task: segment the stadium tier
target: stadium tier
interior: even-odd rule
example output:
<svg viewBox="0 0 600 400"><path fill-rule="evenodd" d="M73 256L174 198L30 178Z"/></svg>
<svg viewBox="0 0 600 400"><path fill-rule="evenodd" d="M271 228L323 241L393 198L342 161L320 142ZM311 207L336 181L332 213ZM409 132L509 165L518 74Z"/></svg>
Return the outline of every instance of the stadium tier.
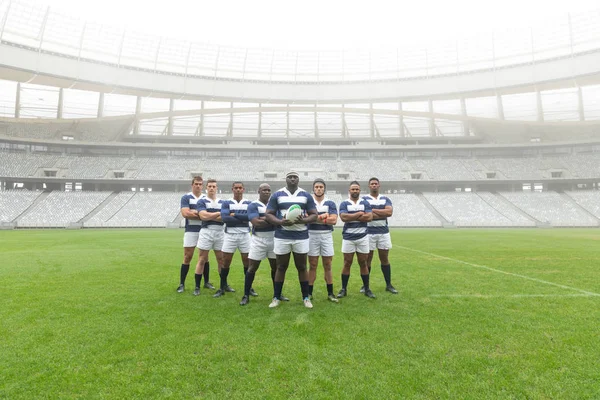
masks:
<svg viewBox="0 0 600 400"><path fill-rule="evenodd" d="M600 177L600 153L547 157L529 157L433 159L337 160L277 160L214 158L209 160L181 157L161 158L155 157L79 156L21 152L0 151L0 178L50 178L74 180L112 180L123 179L142 181L188 181L196 171L206 176L217 177L223 181L241 180L251 182L281 179L289 167L302 172L302 179L306 181L319 177L334 181L365 180L374 175L385 181L442 181L446 182L504 180L523 181L577 178L592 179Z"/></svg>
<svg viewBox="0 0 600 400"><path fill-rule="evenodd" d="M552 191L540 193L513 192L493 193L488 192L452 193L388 194L394 205L394 214L389 220L390 226L397 227L594 227L600 226L600 191L556 193ZM11 190L0 192L0 224L6 227L36 228L83 227L89 228L110 227L181 227L181 218L179 214L179 199L185 193L151 192L36 192ZM327 196L338 205L345 196L337 194ZM338 228L343 224L339 221Z"/></svg>

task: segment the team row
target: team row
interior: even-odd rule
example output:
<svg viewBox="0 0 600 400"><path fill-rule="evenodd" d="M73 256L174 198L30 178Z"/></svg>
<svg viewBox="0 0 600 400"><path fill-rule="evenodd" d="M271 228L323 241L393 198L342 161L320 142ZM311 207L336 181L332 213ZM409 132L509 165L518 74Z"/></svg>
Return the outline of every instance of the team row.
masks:
<svg viewBox="0 0 600 400"><path fill-rule="evenodd" d="M217 199L217 182L213 179L208 180L206 194L202 195L203 181L201 177L195 177L192 183L192 191L181 198L181 212L186 221L186 231L184 235L184 259L181 267L179 292L185 291L185 281L195 248L200 250L195 272L195 295L200 295L200 284L203 274L205 281L204 288L214 288L209 281L208 252L213 249L219 266L220 286L213 297L221 297L227 292L235 291L226 282L234 252L240 251L245 274L245 287L241 305L248 304L250 296L256 295L251 284L262 259L268 259L271 266L274 294L270 307L277 307L285 297L281 292L291 254L297 267L304 306L312 308L312 293L319 256L322 258L329 300L335 302L346 295L351 266L356 252L365 295L371 298L376 298L369 287L369 274L373 251L377 249L386 283L386 290L392 293L398 293L391 283L391 275L388 257L391 243L387 222L393 211L390 199L379 195L379 181L376 177L369 180L369 196L360 196L360 185L357 181L350 184L348 199L339 204L339 212L335 203L325 197L326 182L318 178L312 184L312 194L298 187L299 179L297 172L291 171L286 176L286 186L272 194L269 184L260 184L258 200L250 201L243 198L244 184L236 181L232 186L233 198L228 200ZM334 254L332 232L339 216L344 223L342 247L344 262L342 273L342 288L336 297L333 293L333 280L331 274L331 262ZM311 270L307 270L307 257Z"/></svg>

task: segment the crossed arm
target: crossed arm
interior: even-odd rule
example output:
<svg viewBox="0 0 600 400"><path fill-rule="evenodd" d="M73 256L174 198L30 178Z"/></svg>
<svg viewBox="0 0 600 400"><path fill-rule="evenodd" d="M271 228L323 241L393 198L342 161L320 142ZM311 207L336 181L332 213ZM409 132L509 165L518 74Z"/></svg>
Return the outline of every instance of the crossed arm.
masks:
<svg viewBox="0 0 600 400"><path fill-rule="evenodd" d="M183 218L190 219L194 219L198 220L200 219L199 214L197 210L193 210L188 207L183 207L185 208L181 208L181 214Z"/></svg>
<svg viewBox="0 0 600 400"><path fill-rule="evenodd" d="M341 212L340 217L343 222L369 222L373 220L373 213L371 212L367 212L359 211L351 214L347 213L342 213Z"/></svg>
<svg viewBox="0 0 600 400"><path fill-rule="evenodd" d="M387 206L383 209L377 209L373 208L372 211L374 220L375 219L379 219L388 218L392 216L393 212L393 210L392 206Z"/></svg>

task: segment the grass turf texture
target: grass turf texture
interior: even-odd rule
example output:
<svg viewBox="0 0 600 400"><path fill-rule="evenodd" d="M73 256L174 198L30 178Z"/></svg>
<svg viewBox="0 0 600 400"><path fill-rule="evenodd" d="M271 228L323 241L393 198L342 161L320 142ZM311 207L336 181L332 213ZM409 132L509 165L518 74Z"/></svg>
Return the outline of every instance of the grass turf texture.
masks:
<svg viewBox="0 0 600 400"><path fill-rule="evenodd" d="M185 294L176 294L182 251L182 230L100 230L0 231L0 398L251 398L456 398L467 399L496 398L599 398L598 359L600 352L600 281L598 277L600 230L396 230L392 232L394 247L390 254L393 282L400 291L398 296L386 292L378 261L370 277L377 299L371 300L358 293L361 284L357 264L353 266L348 295L340 304L327 303L322 271L319 266L312 311L303 308L295 268L290 266L283 292L293 300L275 309L268 308L272 292L267 262L262 264L253 287L261 294L245 307L238 306L244 279L238 255L234 256L230 282L237 292L215 300L205 288L199 297L192 296L193 270L189 274ZM334 258L335 291L340 289L341 253ZM211 261L211 281L218 283L215 260ZM336 251L340 248L340 233L336 231Z"/></svg>

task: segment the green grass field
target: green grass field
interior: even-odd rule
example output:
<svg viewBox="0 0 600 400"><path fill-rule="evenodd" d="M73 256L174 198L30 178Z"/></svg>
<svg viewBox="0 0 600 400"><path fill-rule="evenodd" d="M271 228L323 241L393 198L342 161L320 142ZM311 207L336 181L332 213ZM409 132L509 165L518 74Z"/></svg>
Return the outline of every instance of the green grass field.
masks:
<svg viewBox="0 0 600 400"><path fill-rule="evenodd" d="M295 269L291 266L283 292L293 300L275 309L267 308L272 294L268 265L264 262L253 285L260 295L244 308L239 306L244 277L237 254L229 281L239 292L215 300L207 289L198 297L192 296L193 274L189 275L186 293L175 293L181 261L182 230L36 230L0 231L0 399L56 398L227 398L373 399L398 398L437 399L585 399L600 398L599 360L600 356L600 233L599 229L455 230L399 230L393 231L392 276L400 295L384 293L384 281L377 262L370 277L377 299L371 300L358 293L361 279L355 264L349 287L349 296L339 304L327 303L321 268L315 288L314 310L303 308ZM335 291L340 288L341 256L334 258ZM212 281L217 284L216 264L212 263ZM338 230L336 250L341 248Z"/></svg>

